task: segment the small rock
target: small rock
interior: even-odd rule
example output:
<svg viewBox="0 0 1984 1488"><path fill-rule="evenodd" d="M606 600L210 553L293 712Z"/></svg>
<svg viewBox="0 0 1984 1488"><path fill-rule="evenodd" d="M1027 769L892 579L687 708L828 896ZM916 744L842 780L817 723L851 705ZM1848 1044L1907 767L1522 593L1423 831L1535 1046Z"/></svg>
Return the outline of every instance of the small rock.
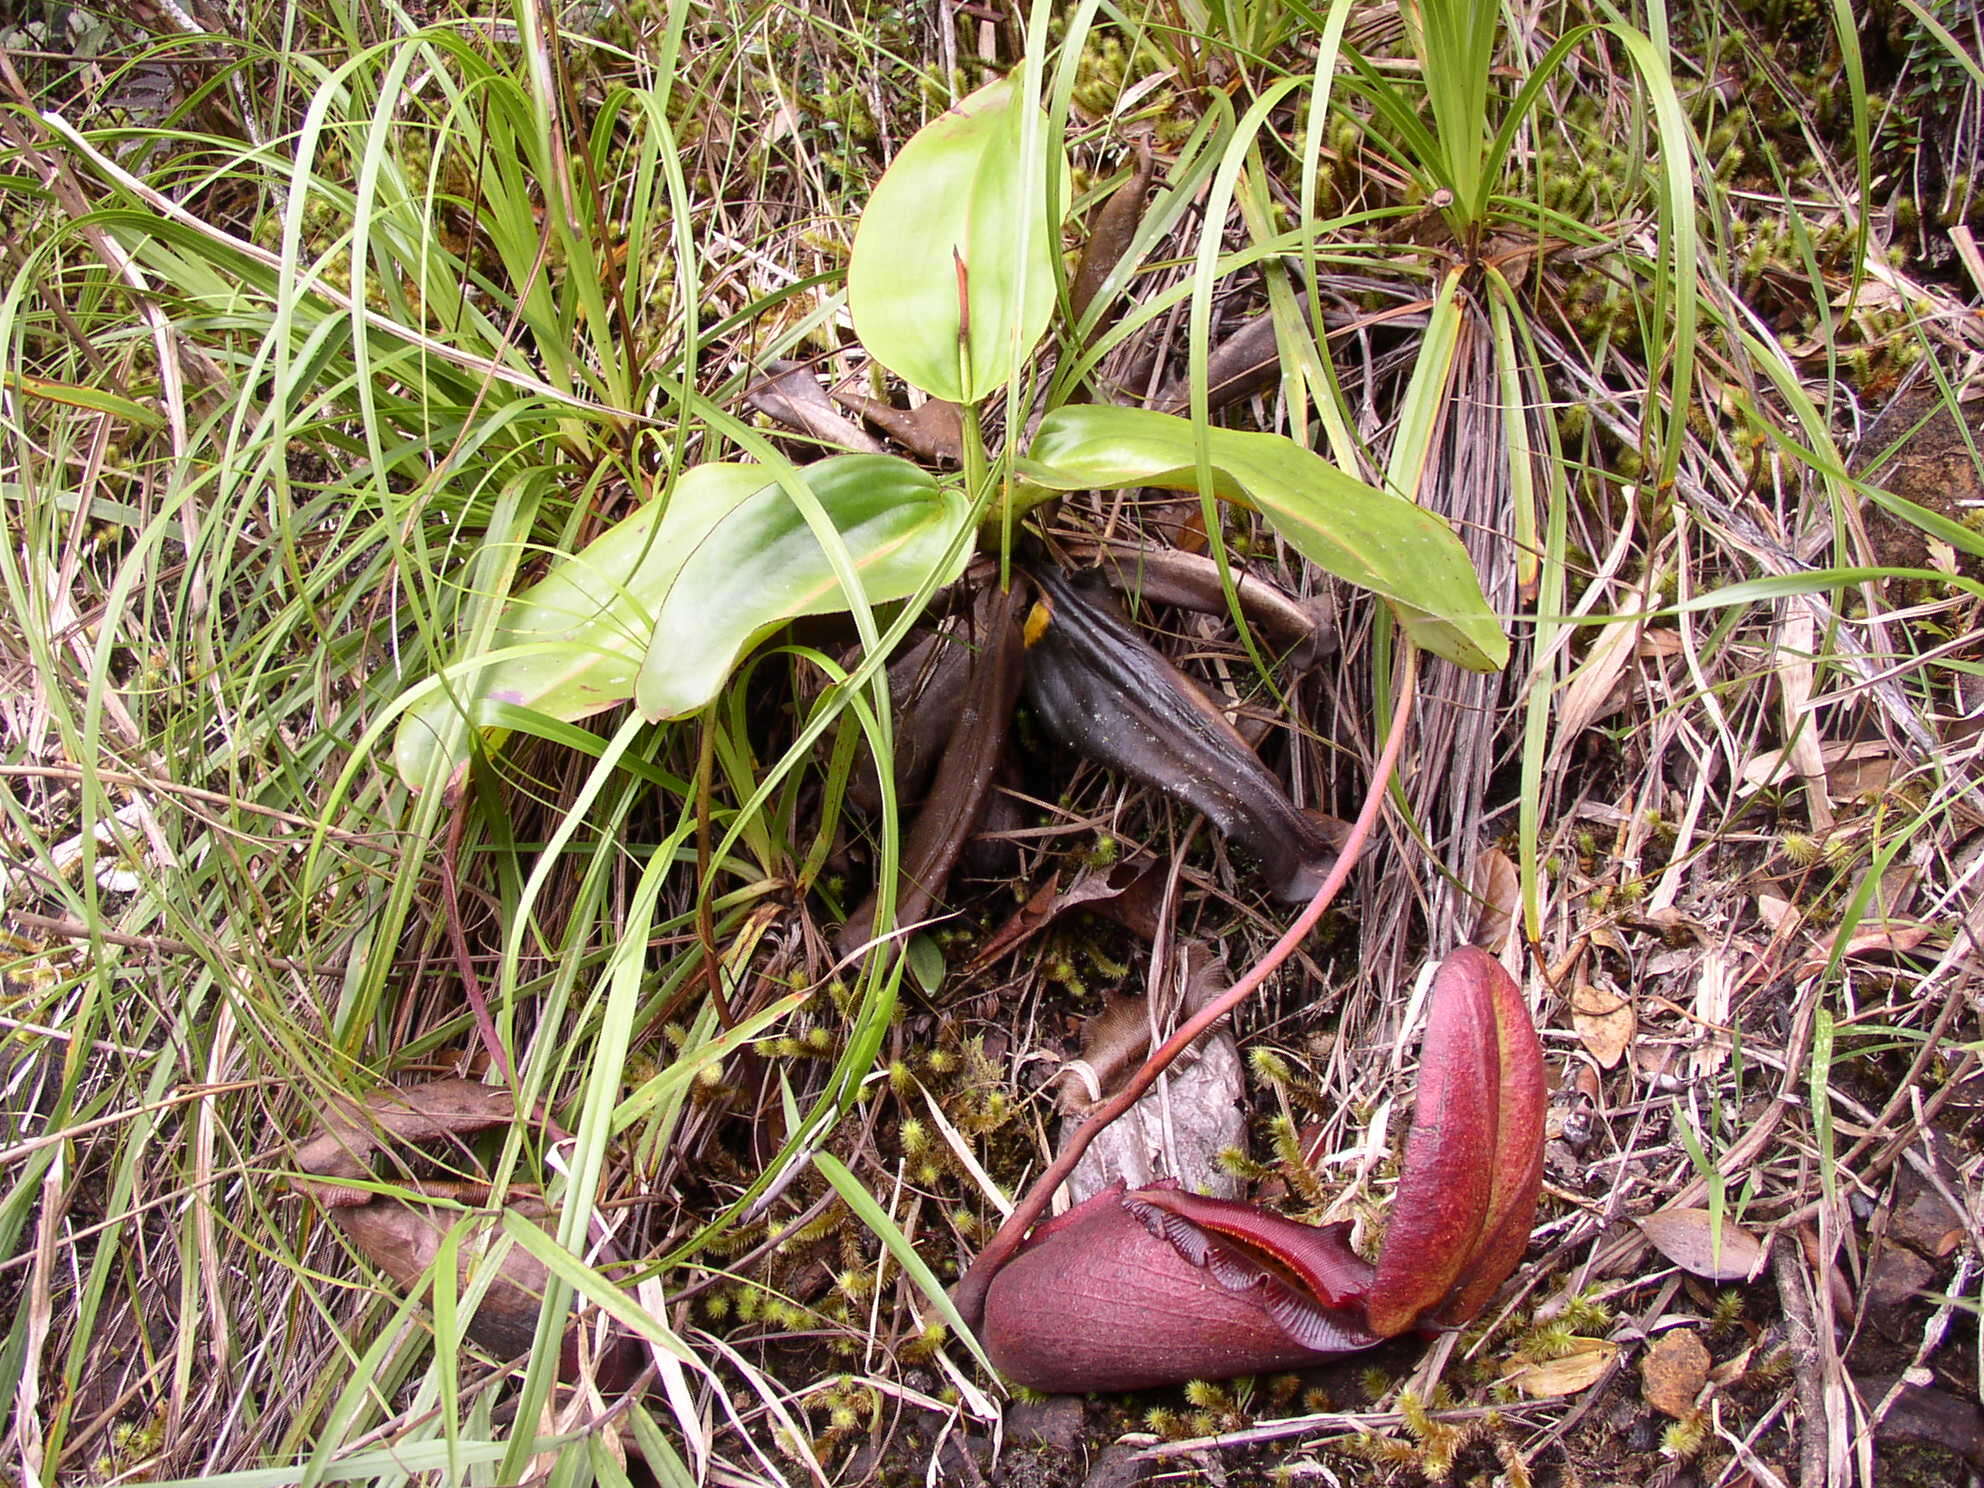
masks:
<svg viewBox="0 0 1984 1488"><path fill-rule="evenodd" d="M1865 1302L1869 1319L1885 1337L1898 1341L1912 1331L1907 1312L1917 1296L1932 1285L1937 1268L1912 1249L1891 1245L1879 1250L1870 1262L1865 1290Z"/></svg>
<svg viewBox="0 0 1984 1488"><path fill-rule="evenodd" d="M1946 1258L1962 1241L1964 1232L1961 1218L1937 1189L1911 1167L1904 1167L1897 1180L1887 1232L1889 1236L1934 1259Z"/></svg>
<svg viewBox="0 0 1984 1488"><path fill-rule="evenodd" d="M1663 1335L1651 1345L1641 1364L1643 1398L1650 1407L1672 1418L1681 1419L1691 1412L1706 1383L1711 1361L1711 1355L1692 1330L1680 1329Z"/></svg>
<svg viewBox="0 0 1984 1488"><path fill-rule="evenodd" d="M1084 1484L1084 1488L1132 1488L1145 1482L1152 1474L1155 1467L1154 1462L1139 1459L1137 1447L1118 1444L1107 1447L1098 1456L1094 1466Z"/></svg>
<svg viewBox="0 0 1984 1488"><path fill-rule="evenodd" d="M1984 1411L1978 1404L1934 1387L1908 1387L1901 1392L1876 1432L1878 1442L1905 1443L1940 1449L1960 1456L1972 1469L1984 1468ZM1870 1405L1883 1399L1894 1382L1893 1377L1855 1377L1860 1394Z"/></svg>
<svg viewBox="0 0 1984 1488"><path fill-rule="evenodd" d="M1071 1453L1078 1449L1085 1436L1085 1410L1081 1396L1052 1396L1042 1402L1015 1402L1007 1407L1004 1419L1006 1437L1009 1443L1016 1445L1040 1444L1059 1451Z"/></svg>

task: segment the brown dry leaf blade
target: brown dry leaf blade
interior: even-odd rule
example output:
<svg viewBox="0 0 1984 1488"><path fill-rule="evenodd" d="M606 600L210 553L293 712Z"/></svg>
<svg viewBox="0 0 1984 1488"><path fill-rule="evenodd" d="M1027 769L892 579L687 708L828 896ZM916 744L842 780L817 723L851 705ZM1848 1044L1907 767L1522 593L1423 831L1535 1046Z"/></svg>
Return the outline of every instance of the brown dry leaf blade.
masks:
<svg viewBox="0 0 1984 1488"><path fill-rule="evenodd" d="M1642 1397L1650 1407L1676 1420L1689 1415L1706 1383L1712 1361L1709 1352L1691 1329L1681 1329L1665 1334L1654 1342L1641 1362Z"/></svg>
<svg viewBox="0 0 1984 1488"><path fill-rule="evenodd" d="M1245 1150L1247 1138L1243 1072L1237 1044L1229 1028L1222 1026L1205 1033L1159 1082L1095 1139L1067 1180L1069 1194L1076 1203L1119 1180L1133 1190L1173 1177L1189 1191L1222 1198L1241 1198L1244 1185L1221 1165L1220 1154L1229 1149ZM1103 1095L1111 1094L1136 1072L1149 1033L1148 1010L1142 998L1114 997L1084 1031L1084 1059L1096 1066ZM1186 987L1181 1017L1197 1011L1219 994L1230 981L1217 957L1205 943L1181 938L1177 950ZM1079 1097L1072 1108L1064 1104L1060 1143L1064 1146L1080 1123L1077 1115L1087 1106L1088 1083L1070 1070Z"/></svg>
<svg viewBox="0 0 1984 1488"><path fill-rule="evenodd" d="M1472 875L1472 891L1479 907L1470 943L1497 956L1508 939L1520 901L1520 880L1516 864L1498 849L1488 848L1477 854Z"/></svg>
<svg viewBox="0 0 1984 1488"><path fill-rule="evenodd" d="M1573 1027L1584 1047L1604 1069L1616 1068L1637 1031L1636 1014L1631 1002L1580 981L1573 990L1571 1001Z"/></svg>
<svg viewBox="0 0 1984 1488"><path fill-rule="evenodd" d="M976 660L975 628L962 628L926 635L905 648L889 665L894 750L893 775L899 799L913 800L922 794L954 729L963 694ZM847 800L859 809L872 814L881 811L880 773L873 755L863 751L849 778Z"/></svg>
<svg viewBox="0 0 1984 1488"><path fill-rule="evenodd" d="M1281 374L1281 356L1272 313L1263 313L1250 317L1210 349L1207 362L1208 412L1215 412L1275 384ZM1164 412L1184 414L1191 410L1192 392L1188 376L1182 375L1165 383L1151 404ZM1309 301L1305 292L1297 291L1295 302L1298 313L1307 318Z"/></svg>
<svg viewBox="0 0 1984 1488"><path fill-rule="evenodd" d="M1155 163L1148 141L1141 138L1131 142L1136 159L1130 178L1118 188L1098 210L1074 280L1070 288L1070 307L1078 321L1131 243L1142 220ZM1091 333L1090 339L1107 327L1099 323Z"/></svg>
<svg viewBox="0 0 1984 1488"><path fill-rule="evenodd" d="M1658 1211L1636 1221L1644 1236L1670 1261L1690 1273L1715 1281L1744 1281L1754 1276L1765 1261L1765 1249L1756 1238L1724 1217L1718 1235L1709 1209L1677 1208Z"/></svg>
<svg viewBox="0 0 1984 1488"><path fill-rule="evenodd" d="M1035 569L1048 622L1029 643L1025 690L1047 732L1093 759L1176 798L1204 814L1217 830L1255 855L1275 897L1287 903L1311 899L1336 858L1321 823L1297 807L1207 694L1162 657L1122 616L1105 596L1091 596L1055 567Z"/></svg>
<svg viewBox="0 0 1984 1488"><path fill-rule="evenodd" d="M1081 1060L1091 1071L1097 1086L1093 1093L1079 1072L1065 1069L1055 1078L1060 1108L1064 1113L1081 1111L1112 1092L1126 1073L1137 1068L1150 1041L1149 1013L1145 999L1113 990L1106 994L1103 1009L1084 1021Z"/></svg>
<svg viewBox="0 0 1984 1488"><path fill-rule="evenodd" d="M457 1079L442 1079L411 1087L380 1089L361 1101L342 1095L333 1098L318 1134L298 1150L298 1165L313 1176L295 1185L323 1205L368 1260L404 1290L412 1290L432 1266L451 1227L463 1221L462 1211L382 1196L331 1180L371 1177L370 1159L389 1141L414 1144L454 1140L515 1121L515 1105L509 1090ZM509 1245L467 1331L500 1358L516 1358L531 1347L548 1275L542 1264L523 1248ZM486 1244L497 1240L501 1220L487 1213L468 1219L469 1231L459 1242L459 1285L467 1288ZM624 1388L639 1370L640 1345L624 1335L613 1342L597 1376L609 1388ZM509 1206L548 1232L557 1215L537 1199L518 1197ZM576 1370L577 1335L568 1331L562 1368L567 1378Z"/></svg>
<svg viewBox="0 0 1984 1488"><path fill-rule="evenodd" d="M745 395L744 403L792 429L833 446L860 453L885 454L884 445L838 412L814 376L803 364L781 361L772 363L771 370L774 375L752 387Z"/></svg>
<svg viewBox="0 0 1984 1488"><path fill-rule="evenodd" d="M333 1210L335 1219L369 1261L405 1291L412 1291L434 1264L445 1236L464 1216L460 1210L446 1210L382 1198L370 1203ZM516 1358L531 1348L548 1274L542 1263L520 1246L510 1245L469 1327L470 1335L500 1359ZM501 1221L493 1216L476 1216L459 1243L459 1284L465 1292L476 1270L483 1246L498 1239ZM512 1206L548 1231L554 1218L541 1204L520 1202Z"/></svg>
<svg viewBox="0 0 1984 1488"><path fill-rule="evenodd" d="M1553 1359L1517 1365L1504 1374L1504 1381L1533 1399L1554 1399L1576 1394L1594 1385L1612 1365L1618 1353L1618 1345L1601 1339L1577 1338L1570 1341L1574 1346L1572 1351Z"/></svg>
<svg viewBox="0 0 1984 1488"><path fill-rule="evenodd" d="M317 1133L297 1151L297 1166L310 1177L297 1179L295 1186L329 1208L365 1204L373 1195L336 1180L370 1179L374 1173L372 1158L388 1142L413 1145L466 1136L512 1123L517 1113L509 1090L460 1079L442 1079L403 1089L383 1088L360 1100L341 1094L331 1097Z"/></svg>
<svg viewBox="0 0 1984 1488"><path fill-rule="evenodd" d="M1563 686L1557 707L1556 738L1567 742L1584 730L1624 706L1624 699L1613 692L1633 656L1644 622L1624 619L1605 626L1570 679ZM1616 611L1629 616L1647 608L1647 592L1642 586L1628 585L1617 600Z"/></svg>
<svg viewBox="0 0 1984 1488"><path fill-rule="evenodd" d="M946 885L967 840L979 820L1010 730L1012 713L1020 691L1023 647L1017 623L1020 590L1016 586L995 603L982 650L978 653L930 793L913 822L903 847L896 914L898 924L914 924L927 917ZM859 946L872 935L876 901L872 895L850 919L839 937L843 954Z"/></svg>
<svg viewBox="0 0 1984 1488"><path fill-rule="evenodd" d="M906 449L926 460L954 464L962 463L963 433L961 416L957 405L935 398L928 399L914 410L902 410L885 401L852 392L835 394L836 400L882 430Z"/></svg>
<svg viewBox="0 0 1984 1488"><path fill-rule="evenodd" d="M1839 954L1844 957L1857 957L1904 954L1916 950L1933 937L1941 938L1945 934L1933 926L1913 921L1891 920L1878 922L1862 922L1846 942ZM1797 974L1802 977L1811 975L1824 968L1830 958L1837 936L1824 937L1815 948L1814 954L1799 966Z"/></svg>
<svg viewBox="0 0 1984 1488"><path fill-rule="evenodd" d="M1228 607L1219 563L1207 555L1166 548L1089 543L1070 545L1070 555L1080 560L1094 559L1114 588L1149 602L1173 605L1206 614L1226 616ZM1243 616L1281 650L1287 664L1297 670L1307 670L1337 649L1338 640L1325 595L1304 601L1267 579L1228 565Z"/></svg>
<svg viewBox="0 0 1984 1488"><path fill-rule="evenodd" d="M1118 921L1147 940L1154 936L1142 907L1146 890L1155 887L1160 894L1163 868L1146 856L1115 863L1106 869L1084 868L1064 893L1057 871L985 943L964 971L968 977L1018 949L1068 911L1087 906Z"/></svg>

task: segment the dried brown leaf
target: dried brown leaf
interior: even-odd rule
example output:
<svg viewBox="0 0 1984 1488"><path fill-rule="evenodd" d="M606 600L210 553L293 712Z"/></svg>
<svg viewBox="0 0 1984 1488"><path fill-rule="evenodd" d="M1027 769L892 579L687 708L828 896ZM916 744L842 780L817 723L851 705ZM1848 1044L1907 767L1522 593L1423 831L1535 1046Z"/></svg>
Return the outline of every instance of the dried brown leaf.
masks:
<svg viewBox="0 0 1984 1488"><path fill-rule="evenodd" d="M1624 697L1614 696L1614 689L1633 655L1645 622L1622 620L1604 627L1581 663L1562 688L1557 709L1556 734L1560 740L1572 740L1585 729L1624 706ZM1647 590L1641 585L1627 585L1621 592L1614 607L1619 614L1635 614L1647 608Z"/></svg>
<svg viewBox="0 0 1984 1488"><path fill-rule="evenodd" d="M925 460L953 464L961 463L963 442L962 421L958 406L936 398L927 399L914 410L902 410L885 401L852 392L835 393L836 400L882 430L903 447Z"/></svg>
<svg viewBox="0 0 1984 1488"><path fill-rule="evenodd" d="M368 1261L405 1290L412 1291L432 1267L450 1230L465 1225L458 1243L458 1282L465 1291L500 1239L501 1219L496 1213L466 1214L461 1209L377 1194L343 1181L372 1177L374 1160L386 1145L452 1142L517 1119L510 1091L457 1079L442 1079L407 1088L384 1088L360 1100L337 1095L324 1115L318 1134L298 1148L298 1165L311 1177L297 1179L295 1186L324 1206ZM497 1357L514 1358L530 1349L548 1276L543 1264L520 1246L508 1244L467 1331ZM610 1388L625 1388L639 1370L640 1346L632 1337L617 1335L600 1364L597 1380ZM555 1229L556 1213L536 1198L519 1194L507 1206L547 1231ZM448 1182L408 1186L459 1200L484 1201L487 1184ZM568 1379L578 1367L577 1324L567 1335L561 1368Z"/></svg>
<svg viewBox="0 0 1984 1488"><path fill-rule="evenodd" d="M1573 1340L1574 1350L1559 1357L1544 1361L1519 1364L1505 1371L1503 1380L1532 1399L1556 1399L1580 1393L1598 1382L1615 1361L1619 1345L1600 1339L1579 1338Z"/></svg>
<svg viewBox="0 0 1984 1488"><path fill-rule="evenodd" d="M1144 998L1113 990L1106 994L1103 1009L1084 1021L1080 1062L1087 1070L1065 1069L1054 1081L1061 1110L1066 1114L1081 1111L1112 1093L1125 1075L1136 1068L1149 1044L1150 1014Z"/></svg>
<svg viewBox="0 0 1984 1488"><path fill-rule="evenodd" d="M1943 940L1945 934L1934 926L1913 921L1892 920L1860 923L1839 953L1842 957L1861 957L1904 954L1917 949L1932 938ZM1820 939L1811 956L1798 967L1798 976L1809 976L1823 969L1832 956L1837 937L1837 933Z"/></svg>
<svg viewBox="0 0 1984 1488"><path fill-rule="evenodd" d="M464 1220L463 1212L379 1198L363 1205L332 1210L334 1216L368 1261L393 1280L402 1291L412 1291L431 1268L450 1229ZM499 1359L522 1356L531 1346L548 1274L543 1265L521 1246L509 1245L469 1329L472 1336ZM459 1243L459 1283L465 1290L482 1261L482 1254L500 1235L500 1220L491 1214L468 1219L469 1230ZM519 1201L512 1206L548 1231L554 1218L542 1204Z"/></svg>
<svg viewBox="0 0 1984 1488"><path fill-rule="evenodd" d="M794 430L832 446L860 453L885 454L884 445L838 412L809 368L800 363L779 361L772 364L772 376L754 385L745 395L744 403Z"/></svg>
<svg viewBox="0 0 1984 1488"><path fill-rule="evenodd" d="M1218 1154L1230 1148L1246 1149L1243 1068L1231 1029L1221 1025L1203 1035L1139 1101L1095 1139L1068 1180L1069 1195L1077 1202L1120 1179L1133 1190L1168 1177L1177 1179L1190 1191L1220 1198L1240 1198L1244 1185L1221 1167ZM1085 1032L1085 1052L1092 1060L1098 1052L1113 1062L1127 1055L1131 1062L1102 1083L1106 1091L1134 1074L1136 1054L1128 1043L1149 1030L1142 998L1113 999L1128 1004L1098 1036L1115 1047L1091 1050ZM1224 969L1206 945L1185 939L1178 944L1185 981L1184 1014L1195 1012L1225 987ZM1061 1122L1062 1141L1066 1141L1080 1122L1071 1114Z"/></svg>
<svg viewBox="0 0 1984 1488"><path fill-rule="evenodd" d="M1520 878L1515 863L1497 848L1487 848L1477 855L1472 874L1472 892L1479 905L1470 943L1497 956L1508 939L1520 904Z"/></svg>
<svg viewBox="0 0 1984 1488"><path fill-rule="evenodd" d="M1086 906L1121 923L1146 940L1154 938L1151 914L1143 902L1154 893L1161 893L1165 869L1146 855L1114 863L1107 868L1084 868L1064 892L1060 888L1060 873L1053 873L1005 923L989 937L964 970L970 976L1020 948L1067 911Z"/></svg>
<svg viewBox="0 0 1984 1488"><path fill-rule="evenodd" d="M1154 174L1155 161L1147 138L1133 140L1134 163L1131 175L1096 212L1075 278L1070 287L1070 305L1075 317L1079 319L1132 242L1143 217L1146 197ZM1107 328L1100 322L1094 332Z"/></svg>
<svg viewBox="0 0 1984 1488"><path fill-rule="evenodd" d="M373 1177L375 1154L388 1143L416 1145L465 1136L512 1123L517 1116L510 1091L460 1079L442 1079L403 1089L390 1087L376 1091L361 1100L340 1094L332 1097L317 1133L297 1150L297 1166L310 1177L297 1179L294 1186L327 1207L365 1204L373 1194L338 1181Z"/></svg>
<svg viewBox="0 0 1984 1488"><path fill-rule="evenodd" d="M979 820L1005 746L1021 684L1023 647L1017 622L1020 590L1017 586L998 598L960 703L958 714L929 795L916 815L903 846L896 912L898 924L913 924L925 918L945 888L967 840ZM844 954L865 942L872 933L877 900L872 895L843 926L839 943Z"/></svg>
<svg viewBox="0 0 1984 1488"><path fill-rule="evenodd" d="M1070 545L1070 556L1080 562L1093 558L1114 588L1148 602L1170 604L1205 614L1227 615L1228 607L1217 561L1206 555L1169 548L1091 543ZM1337 649L1338 642L1327 595L1301 600L1267 579L1229 563L1229 570L1243 615L1283 654L1283 661L1296 670L1306 670Z"/></svg>
<svg viewBox="0 0 1984 1488"><path fill-rule="evenodd" d="M1636 1221L1645 1238L1670 1261L1690 1273L1715 1281L1745 1281L1755 1276L1765 1260L1765 1249L1756 1238L1724 1217L1719 1227L1714 1225L1710 1210L1698 1208L1674 1208L1654 1212Z"/></svg>
<svg viewBox="0 0 1984 1488"><path fill-rule="evenodd" d="M1616 1068L1637 1032L1636 1013L1630 1001L1581 980L1574 988L1571 997L1572 1024L1583 1046L1604 1069Z"/></svg>

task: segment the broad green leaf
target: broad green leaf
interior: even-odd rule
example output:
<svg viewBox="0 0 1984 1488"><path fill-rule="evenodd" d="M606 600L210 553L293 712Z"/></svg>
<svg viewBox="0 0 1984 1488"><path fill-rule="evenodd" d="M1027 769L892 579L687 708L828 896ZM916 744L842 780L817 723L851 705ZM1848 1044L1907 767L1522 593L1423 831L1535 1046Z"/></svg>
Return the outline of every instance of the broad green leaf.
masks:
<svg viewBox="0 0 1984 1488"><path fill-rule="evenodd" d="M490 731L491 745L501 737L505 707L522 706L570 723L631 699L644 654L653 636L655 612L698 535L706 533L768 483L762 467L711 463L686 471L666 497L649 502L576 553L558 558L544 578L513 597L486 661L454 679L454 693L467 706L470 727ZM467 762L467 740L456 732L457 701L439 690L409 710L395 737L395 765L411 789L452 781Z"/></svg>
<svg viewBox="0 0 1984 1488"><path fill-rule="evenodd" d="M1060 198L1049 221L1043 160L1027 161L1022 151L1023 94L1016 75L981 88L911 137L872 192L854 240L848 275L849 304L860 341L881 364L930 395L956 403L975 403L1007 382L1046 329L1055 301L1055 259L1068 206L1069 165L1064 154L1059 167ZM968 310L968 359L962 334Z"/></svg>
<svg viewBox="0 0 1984 1488"><path fill-rule="evenodd" d="M1488 606L1466 551L1446 524L1431 512L1356 479L1281 435L1213 429L1204 431L1216 495L1255 507L1299 551L1328 572L1387 598L1416 644L1474 670L1495 670L1507 662L1508 641ZM1020 473L1036 483L1059 490L1153 485L1186 492L1198 489L1196 432L1190 420L1149 410L1096 405L1067 405L1044 418Z"/></svg>
<svg viewBox="0 0 1984 1488"><path fill-rule="evenodd" d="M839 608L844 604L820 546L789 498L761 466L719 462L689 469L668 493L617 524L578 553L559 558L544 578L515 596L487 656L452 667L454 697L438 689L409 709L395 738L395 765L413 789L454 780L469 757L456 702L466 706L469 727L488 731L494 744L517 706L569 723L641 695L652 718L688 711L709 700L753 635L787 618ZM843 536L872 603L910 593L947 554L966 517L965 500L907 462L884 456L842 456L800 471Z"/></svg>
<svg viewBox="0 0 1984 1488"><path fill-rule="evenodd" d="M768 483L699 533L675 530L665 522L659 541L680 553L660 602L635 694L642 711L653 720L695 711L714 696L738 659L754 641L785 620L849 607L822 544L792 500L776 483ZM848 454L821 461L799 472L845 543L870 604L910 595L941 568L937 582L949 582L962 569L969 547L958 540L970 519L970 503L959 488L939 486L931 475L896 457Z"/></svg>

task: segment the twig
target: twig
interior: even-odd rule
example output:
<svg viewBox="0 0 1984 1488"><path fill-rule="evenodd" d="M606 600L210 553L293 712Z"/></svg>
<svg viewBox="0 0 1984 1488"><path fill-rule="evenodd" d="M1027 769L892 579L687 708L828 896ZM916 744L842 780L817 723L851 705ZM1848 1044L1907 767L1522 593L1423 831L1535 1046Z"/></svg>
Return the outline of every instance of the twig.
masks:
<svg viewBox="0 0 1984 1488"><path fill-rule="evenodd" d="M1787 1323L1787 1344L1792 1357L1792 1373L1799 1404L1800 1420L1798 1435L1800 1488L1827 1488L1827 1414L1813 1302L1796 1246L1780 1245L1773 1249L1773 1271Z"/></svg>

